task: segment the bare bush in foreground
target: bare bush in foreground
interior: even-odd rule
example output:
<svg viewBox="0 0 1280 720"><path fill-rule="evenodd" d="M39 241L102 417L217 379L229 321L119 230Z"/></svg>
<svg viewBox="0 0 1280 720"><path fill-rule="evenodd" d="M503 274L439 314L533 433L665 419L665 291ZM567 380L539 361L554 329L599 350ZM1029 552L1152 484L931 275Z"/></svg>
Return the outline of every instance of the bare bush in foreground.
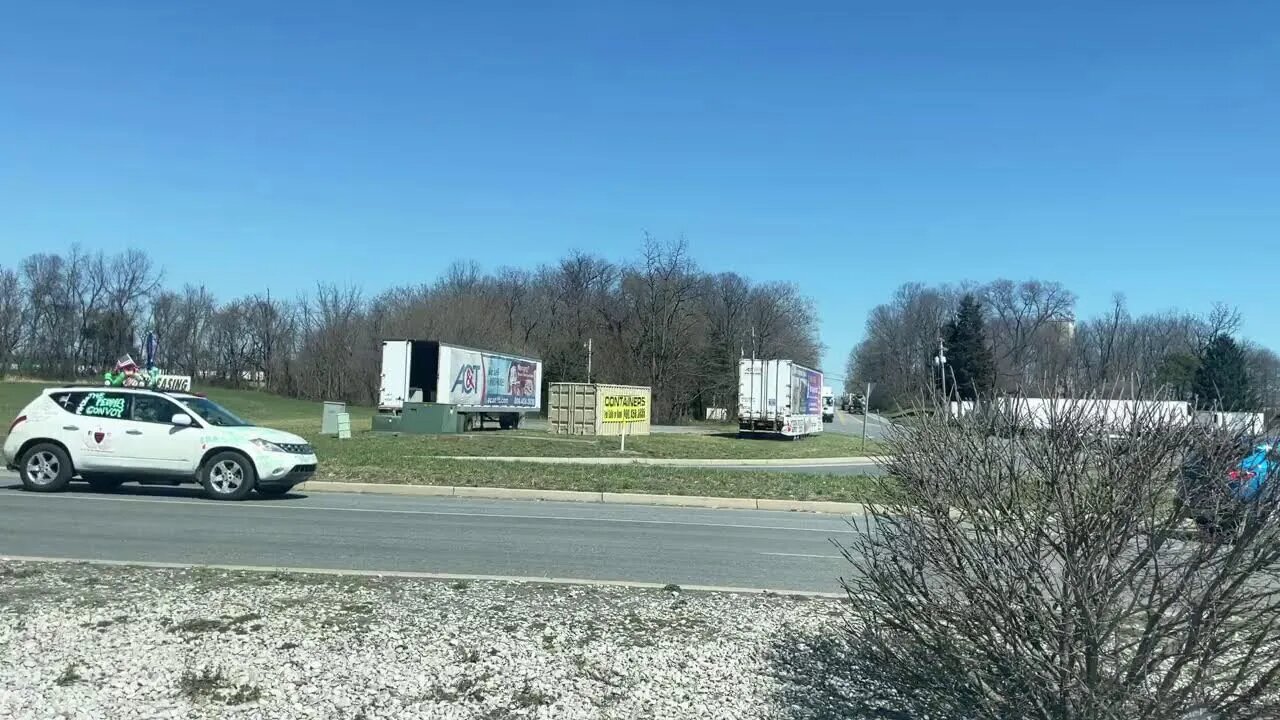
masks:
<svg viewBox="0 0 1280 720"><path fill-rule="evenodd" d="M1280 672L1280 522L1274 507L1274 476L1261 497L1250 503L1227 499L1219 509L1241 519L1217 537L1205 538L1186 528L1178 492L1182 463L1192 453L1207 477L1224 478L1242 459L1238 445L1176 419L1156 405L1140 407L1105 431L1097 402L1057 406L1039 420L1040 430L1020 431L1026 420L987 410L959 420L932 415L897 433L897 455L886 460L896 501L874 508L843 551L854 570L845 582L852 613L841 655L842 671L855 673L867 690L854 701L868 716L923 719L1160 720L1193 717L1232 719L1280 717L1277 677Z"/></svg>

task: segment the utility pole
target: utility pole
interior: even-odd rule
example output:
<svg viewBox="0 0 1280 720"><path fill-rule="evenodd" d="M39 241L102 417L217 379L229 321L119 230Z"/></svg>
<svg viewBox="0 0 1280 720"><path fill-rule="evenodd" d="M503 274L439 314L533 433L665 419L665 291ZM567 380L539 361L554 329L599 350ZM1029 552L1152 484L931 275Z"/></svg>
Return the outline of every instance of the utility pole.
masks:
<svg viewBox="0 0 1280 720"><path fill-rule="evenodd" d="M951 413L949 405L950 399L947 393L946 378L946 368L947 360L945 354L945 346L943 340L939 337L938 344L938 353L934 360L935 365L939 367L941 379L941 390L944 400L947 404L946 409L947 414Z"/></svg>
<svg viewBox="0 0 1280 720"><path fill-rule="evenodd" d="M593 342L592 338L588 338L586 345L586 348L588 353L587 376L586 380L587 384L591 384L593 347Z"/></svg>
<svg viewBox="0 0 1280 720"><path fill-rule="evenodd" d="M865 452L866 447L867 431L867 416L869 412L869 406L872 390L872 383L868 382L866 385L866 393L864 397L862 428L862 448Z"/></svg>

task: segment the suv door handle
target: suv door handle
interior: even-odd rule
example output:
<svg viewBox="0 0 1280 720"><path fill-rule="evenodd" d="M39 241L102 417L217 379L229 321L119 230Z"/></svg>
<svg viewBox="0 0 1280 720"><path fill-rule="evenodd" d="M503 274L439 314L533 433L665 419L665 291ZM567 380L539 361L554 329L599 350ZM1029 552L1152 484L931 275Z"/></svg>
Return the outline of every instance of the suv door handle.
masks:
<svg viewBox="0 0 1280 720"><path fill-rule="evenodd" d="M143 435L142 431L138 430L134 430L132 429L126 431L126 434L133 435Z"/></svg>
<svg viewBox="0 0 1280 720"><path fill-rule="evenodd" d="M69 426L64 426L63 429L69 431L76 431L79 429L78 426L74 426L73 425Z"/></svg>

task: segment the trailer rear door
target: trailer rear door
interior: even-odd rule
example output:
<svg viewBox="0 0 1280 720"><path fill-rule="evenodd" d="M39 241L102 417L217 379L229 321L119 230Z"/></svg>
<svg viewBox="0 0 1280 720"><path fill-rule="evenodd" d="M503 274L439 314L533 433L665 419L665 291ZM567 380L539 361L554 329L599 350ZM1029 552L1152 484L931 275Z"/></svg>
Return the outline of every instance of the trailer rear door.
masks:
<svg viewBox="0 0 1280 720"><path fill-rule="evenodd" d="M379 409L400 410L406 400L408 393L412 343L404 340L389 340L383 342L379 402Z"/></svg>

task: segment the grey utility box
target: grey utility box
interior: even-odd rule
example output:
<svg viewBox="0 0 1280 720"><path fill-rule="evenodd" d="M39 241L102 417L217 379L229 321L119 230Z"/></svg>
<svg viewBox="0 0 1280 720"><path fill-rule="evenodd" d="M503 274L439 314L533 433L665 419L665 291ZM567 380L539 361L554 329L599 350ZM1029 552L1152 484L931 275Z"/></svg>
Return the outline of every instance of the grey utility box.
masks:
<svg viewBox="0 0 1280 720"><path fill-rule="evenodd" d="M338 416L347 412L346 403L338 402L324 401L323 408L321 434L328 435L338 435L339 429Z"/></svg>

